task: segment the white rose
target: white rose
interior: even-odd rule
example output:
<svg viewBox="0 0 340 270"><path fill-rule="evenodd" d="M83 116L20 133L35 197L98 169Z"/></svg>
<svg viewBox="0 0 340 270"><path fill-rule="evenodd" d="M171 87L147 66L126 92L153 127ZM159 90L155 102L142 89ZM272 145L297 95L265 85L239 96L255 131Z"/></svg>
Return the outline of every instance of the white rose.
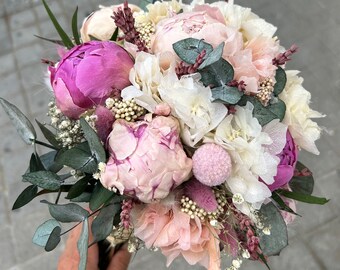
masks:
<svg viewBox="0 0 340 270"><path fill-rule="evenodd" d="M315 141L320 138L321 129L316 122L310 120L313 118L320 118L324 116L320 113L311 109L309 106L311 95L302 85L304 79L296 75L300 72L298 71L286 71L287 75L287 83L285 88L281 94L279 95L280 99L284 101L286 105L286 112L285 117L282 122L287 125L290 132L296 144L307 151L317 155L320 154L315 144Z"/></svg>

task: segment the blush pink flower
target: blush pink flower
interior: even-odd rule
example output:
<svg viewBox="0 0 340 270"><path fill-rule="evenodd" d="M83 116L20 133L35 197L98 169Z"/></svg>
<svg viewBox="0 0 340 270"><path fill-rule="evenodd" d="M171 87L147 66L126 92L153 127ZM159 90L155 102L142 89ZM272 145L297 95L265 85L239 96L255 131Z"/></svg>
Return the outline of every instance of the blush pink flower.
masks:
<svg viewBox="0 0 340 270"><path fill-rule="evenodd" d="M112 189L117 189L122 193L134 195L143 202L150 203L151 201L165 198L171 190L190 178L192 163L191 159L187 157L182 147L179 136L179 126L178 121L172 117L157 116L150 121L142 121L131 123L124 120L116 120L113 125L112 131L108 138L108 145L110 157L105 169L100 178L103 186Z"/></svg>
<svg viewBox="0 0 340 270"><path fill-rule="evenodd" d="M294 174L295 167L298 159L298 148L293 139L289 131L287 131L286 136L286 144L281 153L278 155L280 159L280 162L277 169L277 174L274 178L274 183L268 186L271 191L273 191L287 184L292 178Z"/></svg>
<svg viewBox="0 0 340 270"><path fill-rule="evenodd" d="M137 206L132 210L132 219L134 227L134 235L144 241L147 248L154 247L160 248L162 252L167 258L167 267L171 264L174 259L181 255L191 266L198 263L210 270L220 270L220 255L219 242L217 239L218 232L207 222L201 222L199 218L191 219L190 216L182 212L176 207L174 202L170 204L161 202Z"/></svg>
<svg viewBox="0 0 340 270"><path fill-rule="evenodd" d="M173 52L172 45L178 41L188 38L204 39L207 43L211 44L214 48L224 41L225 44L223 53L223 57L226 58L234 54L241 49L243 44L242 39L242 35L235 29L226 25L223 16L217 8L213 8L205 5L196 8L193 12L185 12L163 20L157 24L156 31L152 39L152 44L151 48L153 53L157 53L169 51Z"/></svg>
<svg viewBox="0 0 340 270"><path fill-rule="evenodd" d="M272 62L272 61L279 52L279 47L278 43L271 38L260 36L253 39L246 45L244 49L239 51L234 55L228 58L228 59L233 66L235 73L234 78L239 81L244 81L246 85L246 91L252 93L256 93L258 90L258 82L263 79L268 77L272 79L275 75L275 72L277 68Z"/></svg>
<svg viewBox="0 0 340 270"><path fill-rule="evenodd" d="M221 184L225 182L229 177L231 173L231 159L229 154L224 148L219 145L211 143L207 143L198 148L195 152L192 158L193 162L193 173L197 180L203 184L209 186L216 186Z"/></svg>

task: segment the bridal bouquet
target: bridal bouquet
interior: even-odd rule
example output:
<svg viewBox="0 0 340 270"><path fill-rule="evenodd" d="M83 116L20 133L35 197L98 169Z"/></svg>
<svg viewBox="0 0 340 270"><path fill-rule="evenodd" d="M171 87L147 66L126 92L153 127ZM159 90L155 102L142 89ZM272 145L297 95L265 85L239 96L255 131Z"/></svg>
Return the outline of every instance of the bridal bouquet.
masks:
<svg viewBox="0 0 340 270"><path fill-rule="evenodd" d="M287 226L297 216L296 201L318 204L325 204L327 199L312 196L314 182L311 171L297 160L301 149L318 155L315 142L320 136L321 129L312 119L324 116L309 107L311 95L302 85L303 79L296 70L287 70L286 64L297 50L295 45L286 50L280 44L279 38L274 35L277 28L246 8L236 5L231 1L206 4L202 1L195 1L189 5L176 1L148 3L143 9L126 3L116 6L102 7L85 19L79 32L77 26L77 10L72 17L72 35L67 35L44 0L46 9L62 40L48 40L57 43L60 60L43 60L48 66L48 85L52 91L48 107L49 123L36 122L48 142L38 140L33 126L17 107L2 98L0 102L25 142L34 146L28 169L23 176L23 181L28 185L15 202L13 209L22 207L41 194L56 192L55 202L44 201L52 217L39 226L32 241L50 251L58 245L61 236L78 226L83 226L78 243L80 258L79 269L86 269L87 246L108 238L114 246L127 242L131 252L144 248L161 251L167 259L167 266L180 255L191 265L200 264L210 270L219 269L222 257L231 257L229 270L239 269L244 259L259 260L269 267L267 263L269 256L276 255L288 244ZM41 155L36 152L37 143L52 150ZM74 223L70 230L63 229L61 223ZM71 202L65 204L59 203L61 195ZM90 230L94 238L93 243L89 243Z"/></svg>

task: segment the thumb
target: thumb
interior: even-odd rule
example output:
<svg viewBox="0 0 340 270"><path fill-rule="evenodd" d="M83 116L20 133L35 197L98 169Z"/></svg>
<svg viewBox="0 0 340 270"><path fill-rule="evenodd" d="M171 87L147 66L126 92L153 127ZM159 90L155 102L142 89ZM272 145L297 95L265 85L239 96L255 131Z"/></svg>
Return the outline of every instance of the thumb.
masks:
<svg viewBox="0 0 340 270"><path fill-rule="evenodd" d="M131 253L127 250L126 246L123 246L122 248L115 253L113 255L110 263L107 269L108 270L126 270L128 269L129 261L130 263Z"/></svg>

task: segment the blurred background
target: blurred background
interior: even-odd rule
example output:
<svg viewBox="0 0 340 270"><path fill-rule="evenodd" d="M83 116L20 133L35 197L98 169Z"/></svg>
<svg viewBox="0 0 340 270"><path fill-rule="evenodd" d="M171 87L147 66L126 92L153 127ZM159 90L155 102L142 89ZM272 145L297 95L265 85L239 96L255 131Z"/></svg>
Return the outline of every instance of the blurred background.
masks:
<svg viewBox="0 0 340 270"><path fill-rule="evenodd" d="M340 269L340 183L339 179L340 151L339 136L340 128L340 45L340 0L235 0L235 3L252 8L255 13L278 27L277 33L282 45L287 48L294 43L300 47L299 51L288 64L287 69L299 69L305 79L304 87L312 93L312 107L328 116L317 122L326 129L322 138L317 144L321 153L318 157L302 151L299 159L313 171L316 181L315 194L332 199L326 206L298 204L298 212L304 218L297 218L295 223L289 228L290 246L282 252L280 257L271 258L269 263L273 270L301 269L316 270L333 270ZM36 117L40 122L48 121L46 116L49 94L44 84L45 65L40 63L42 58L57 60L54 44L37 39L34 34L50 38L57 38L57 34L39 0L0 0L0 96L15 104L33 121ZM31 239L37 227L49 218L47 207L39 202L39 198L19 210L11 211L12 205L17 197L26 186L21 181L21 175L25 172L32 149L24 144L19 138L4 112L0 109L0 269L5 270L49 270L56 269L57 261L64 245L64 240L57 249L49 253L31 243ZM68 30L74 9L78 4L79 10L79 22L100 4L106 5L117 4L117 1L100 0L49 0L51 7L62 25ZM133 259L129 269L166 269L164 259L160 254L142 250ZM183 260L177 260L169 269L190 269ZM265 269L264 265L257 263L251 264L245 263L243 269ZM53 199L53 195L47 195L47 199ZM137 0L129 2L139 4ZM203 269L198 266L191 269Z"/></svg>

